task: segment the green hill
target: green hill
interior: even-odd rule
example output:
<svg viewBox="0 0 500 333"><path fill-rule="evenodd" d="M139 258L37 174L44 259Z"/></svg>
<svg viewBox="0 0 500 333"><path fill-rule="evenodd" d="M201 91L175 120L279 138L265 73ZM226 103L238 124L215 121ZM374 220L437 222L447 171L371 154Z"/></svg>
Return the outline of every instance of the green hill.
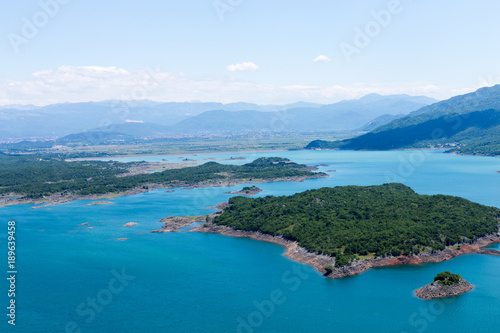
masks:
<svg viewBox="0 0 500 333"><path fill-rule="evenodd" d="M465 114L473 112L491 109L495 109L500 110L500 85L495 85L495 86L478 89L477 91L468 94L456 96L444 101L425 106L409 114L405 117L396 120L386 125L377 128L374 132L380 132L392 129L410 126L447 115L456 114Z"/></svg>
<svg viewBox="0 0 500 333"><path fill-rule="evenodd" d="M497 232L500 214L500 209L481 205L462 198L442 195L420 195L404 185L392 183L378 186L350 186L310 190L290 196L254 198L234 197L229 200L229 205L222 214L214 219L213 223L247 231L257 231L275 236L280 235L288 239L296 241L310 251L342 258L341 263L347 259L370 254L375 256L409 254L430 250L440 250L449 245L472 242L478 237Z"/></svg>

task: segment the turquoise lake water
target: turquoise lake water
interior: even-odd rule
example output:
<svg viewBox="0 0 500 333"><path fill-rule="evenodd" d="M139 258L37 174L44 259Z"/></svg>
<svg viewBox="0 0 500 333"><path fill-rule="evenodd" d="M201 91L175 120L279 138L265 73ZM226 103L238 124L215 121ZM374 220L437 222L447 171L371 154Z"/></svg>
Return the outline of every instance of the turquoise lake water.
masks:
<svg viewBox="0 0 500 333"><path fill-rule="evenodd" d="M231 195L223 192L239 189L242 185L233 187L181 190L170 193L161 190L113 199L111 205L84 206L91 201L79 201L33 210L31 204L0 208L0 220L4 221L0 233L0 248L4 249L4 274L7 275L7 221L14 219L17 223L16 328L7 325L8 283L3 278L0 289L3 312L0 332L63 332L67 331L82 332L447 332L498 332L500 319L500 257L470 254L443 263L373 269L361 275L337 280L326 279L313 268L293 261L283 256L284 249L277 245L246 239L186 232L154 234L148 232L161 227L160 219L172 215L197 215L213 212L208 207L227 200ZM313 188L349 185L375 185L393 181L402 182L421 194L445 194L461 196L482 204L500 207L500 158L449 155L438 151L409 151L386 152L308 151L180 156L201 161L210 158L247 157L247 160L219 161L223 163L243 164L261 156L282 156L307 165L323 165L318 169L329 173L332 177L295 183L268 183L257 185L264 190L259 195L287 195ZM435 274L448 269L460 274L475 286L471 292L444 300L423 301L413 295L416 289L430 282ZM178 156L139 158L154 161L182 161ZM123 227L126 222L137 222L136 227Z"/></svg>

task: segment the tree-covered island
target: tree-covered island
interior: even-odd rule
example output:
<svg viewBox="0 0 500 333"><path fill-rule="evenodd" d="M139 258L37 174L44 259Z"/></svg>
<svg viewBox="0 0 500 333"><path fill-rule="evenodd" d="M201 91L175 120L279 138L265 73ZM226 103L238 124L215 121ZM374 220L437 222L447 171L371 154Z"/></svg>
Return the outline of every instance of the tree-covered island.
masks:
<svg viewBox="0 0 500 333"><path fill-rule="evenodd" d="M209 223L196 231L221 233L240 237L245 235L258 239L262 235L274 237L277 243L288 247L293 242L303 250L289 256L295 259L312 264L324 273L336 277L358 274L372 267L409 263L436 262L450 259L462 253L475 252L482 246L498 240L500 209L481 205L462 198L443 195L419 195L410 188L401 184L392 183L376 186L350 186L310 190L290 196L252 198L242 197L232 197L223 211L208 218ZM317 256L305 258L304 251Z"/></svg>
<svg viewBox="0 0 500 333"><path fill-rule="evenodd" d="M235 194L248 196L252 196L258 193L262 192L262 189L254 185L252 186L246 186L241 189L242 190L230 192L232 191L230 191L226 193Z"/></svg>
<svg viewBox="0 0 500 333"><path fill-rule="evenodd" d="M438 274L434 277L434 281L424 287L420 288L416 291L416 295L421 298L429 300L430 299L459 295L469 291L474 287L462 277L457 274L449 272L451 271L446 271Z"/></svg>

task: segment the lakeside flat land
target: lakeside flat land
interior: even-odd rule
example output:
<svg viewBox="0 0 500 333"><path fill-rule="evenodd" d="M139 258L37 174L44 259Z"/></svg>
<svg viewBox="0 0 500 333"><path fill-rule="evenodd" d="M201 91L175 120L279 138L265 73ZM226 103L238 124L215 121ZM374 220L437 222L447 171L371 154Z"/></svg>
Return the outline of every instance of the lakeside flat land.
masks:
<svg viewBox="0 0 500 333"><path fill-rule="evenodd" d="M181 138L175 137L141 140L134 142L112 142L96 143L91 145L74 142L63 145L48 141L8 143L0 144L0 152L15 154L37 154L60 158L82 160L80 159L115 157L120 156L146 156L192 154L215 153L280 151L294 149L302 149L312 140L325 139L334 141L354 135L349 133L330 133L264 133L233 135L224 136L220 135L196 136Z"/></svg>

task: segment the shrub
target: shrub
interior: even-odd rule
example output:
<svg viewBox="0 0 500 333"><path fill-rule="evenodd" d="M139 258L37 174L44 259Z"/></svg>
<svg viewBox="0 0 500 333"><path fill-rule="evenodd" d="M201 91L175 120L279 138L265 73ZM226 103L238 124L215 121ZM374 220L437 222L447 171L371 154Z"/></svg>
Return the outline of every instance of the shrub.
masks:
<svg viewBox="0 0 500 333"><path fill-rule="evenodd" d="M335 263L335 267L349 266L352 262L354 258L354 256L352 255L344 254L340 254L336 256Z"/></svg>

